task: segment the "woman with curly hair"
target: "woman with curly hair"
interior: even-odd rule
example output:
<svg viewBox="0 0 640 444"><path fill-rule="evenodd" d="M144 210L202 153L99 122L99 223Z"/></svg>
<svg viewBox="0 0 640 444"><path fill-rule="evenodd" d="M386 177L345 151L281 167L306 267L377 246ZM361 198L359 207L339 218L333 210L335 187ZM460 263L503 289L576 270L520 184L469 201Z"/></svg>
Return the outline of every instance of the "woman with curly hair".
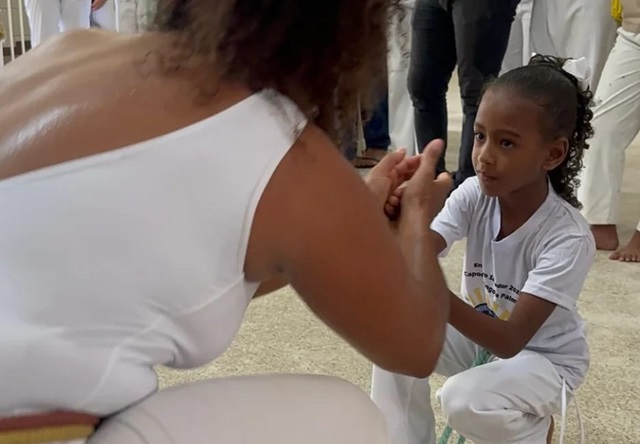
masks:
<svg viewBox="0 0 640 444"><path fill-rule="evenodd" d="M587 139L592 136L590 102L592 93L570 71L579 74L581 61L570 61L535 55L529 65L508 72L489 85L482 98L474 127L475 139L473 159L477 177L468 179L454 191L431 227L438 251L444 254L456 240L467 239L461 288L463 300L451 293L449 327L436 372L449 378L438 393L444 416L452 428L477 444L543 444L547 442L554 414L564 412L564 402L582 383L588 368L589 356L583 321L577 310L576 303L594 256L595 247L588 223L581 217L575 193ZM392 442L410 444L435 443L435 431L428 379L418 379L376 367L373 374L372 396L387 418L392 432Z"/></svg>
<svg viewBox="0 0 640 444"><path fill-rule="evenodd" d="M384 421L366 393L334 378L286 375L218 379L157 392L156 365L191 369L217 359L233 341L251 299L290 283L317 316L374 363L391 371L423 378L431 373L441 349L448 315L448 292L428 227L452 186L449 177L433 178L442 142L432 144L421 157L405 158L401 150L384 158L364 183L335 146L373 88L383 77L378 61L386 49L387 25L400 8L395 0L161 0L152 32L134 36L98 31L81 31L58 36L0 71L0 376L0 442L8 442L173 443L387 443ZM389 195L404 181L403 213L390 226L383 210Z"/></svg>

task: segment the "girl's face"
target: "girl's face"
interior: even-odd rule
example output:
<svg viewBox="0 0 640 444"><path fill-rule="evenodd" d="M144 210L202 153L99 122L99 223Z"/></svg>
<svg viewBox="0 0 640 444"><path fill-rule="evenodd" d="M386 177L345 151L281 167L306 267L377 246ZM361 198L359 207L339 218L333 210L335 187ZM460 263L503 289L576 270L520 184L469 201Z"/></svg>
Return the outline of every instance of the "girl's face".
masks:
<svg viewBox="0 0 640 444"><path fill-rule="evenodd" d="M475 138L473 153L473 162L483 194L493 197L504 197L531 187L540 185L540 181L546 181L547 172L558 166L566 155L568 143L565 138L552 141L545 139L543 132L543 109L534 102L503 88L487 90L480 104L474 126Z"/></svg>

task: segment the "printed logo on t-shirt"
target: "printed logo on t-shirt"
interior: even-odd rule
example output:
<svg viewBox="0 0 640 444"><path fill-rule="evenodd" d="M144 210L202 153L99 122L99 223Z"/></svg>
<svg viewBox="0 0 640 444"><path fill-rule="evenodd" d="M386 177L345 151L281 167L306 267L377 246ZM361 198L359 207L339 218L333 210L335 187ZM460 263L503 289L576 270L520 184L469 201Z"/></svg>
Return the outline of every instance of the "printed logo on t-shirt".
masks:
<svg viewBox="0 0 640 444"><path fill-rule="evenodd" d="M464 275L466 279L467 297L476 310L489 316L503 320L507 320L511 313L509 307L513 306L517 300L520 290L510 284L500 282L496 282L495 277L491 274L485 273L482 269L482 264L474 263L474 270L470 272L465 270ZM483 279L481 284L478 278Z"/></svg>

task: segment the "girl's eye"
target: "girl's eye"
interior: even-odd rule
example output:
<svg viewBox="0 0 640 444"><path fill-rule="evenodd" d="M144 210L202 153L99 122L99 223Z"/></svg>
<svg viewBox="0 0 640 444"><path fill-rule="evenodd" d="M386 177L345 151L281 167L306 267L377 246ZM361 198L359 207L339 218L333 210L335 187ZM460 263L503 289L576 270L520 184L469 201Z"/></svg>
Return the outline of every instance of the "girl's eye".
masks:
<svg viewBox="0 0 640 444"><path fill-rule="evenodd" d="M514 144L512 141L508 140L502 140L501 142L501 146L504 148L513 148Z"/></svg>
<svg viewBox="0 0 640 444"><path fill-rule="evenodd" d="M480 132L476 132L475 131L474 136L477 141L484 141L485 137L486 136L482 133Z"/></svg>

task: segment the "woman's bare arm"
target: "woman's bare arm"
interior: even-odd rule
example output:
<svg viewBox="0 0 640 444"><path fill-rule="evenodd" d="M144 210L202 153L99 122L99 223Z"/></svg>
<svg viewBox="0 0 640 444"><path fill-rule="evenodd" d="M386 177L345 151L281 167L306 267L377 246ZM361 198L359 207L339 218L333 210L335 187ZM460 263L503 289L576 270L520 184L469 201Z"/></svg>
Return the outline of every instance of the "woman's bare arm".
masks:
<svg viewBox="0 0 640 444"><path fill-rule="evenodd" d="M448 290L437 260L426 211L415 211L403 221L399 242L393 235L377 201L327 138L317 129L310 127L282 161L262 197L254 220L246 264L247 275L263 280L280 273L286 277L317 316L376 364L391 371L423 377L432 372L441 350L448 313Z"/></svg>

